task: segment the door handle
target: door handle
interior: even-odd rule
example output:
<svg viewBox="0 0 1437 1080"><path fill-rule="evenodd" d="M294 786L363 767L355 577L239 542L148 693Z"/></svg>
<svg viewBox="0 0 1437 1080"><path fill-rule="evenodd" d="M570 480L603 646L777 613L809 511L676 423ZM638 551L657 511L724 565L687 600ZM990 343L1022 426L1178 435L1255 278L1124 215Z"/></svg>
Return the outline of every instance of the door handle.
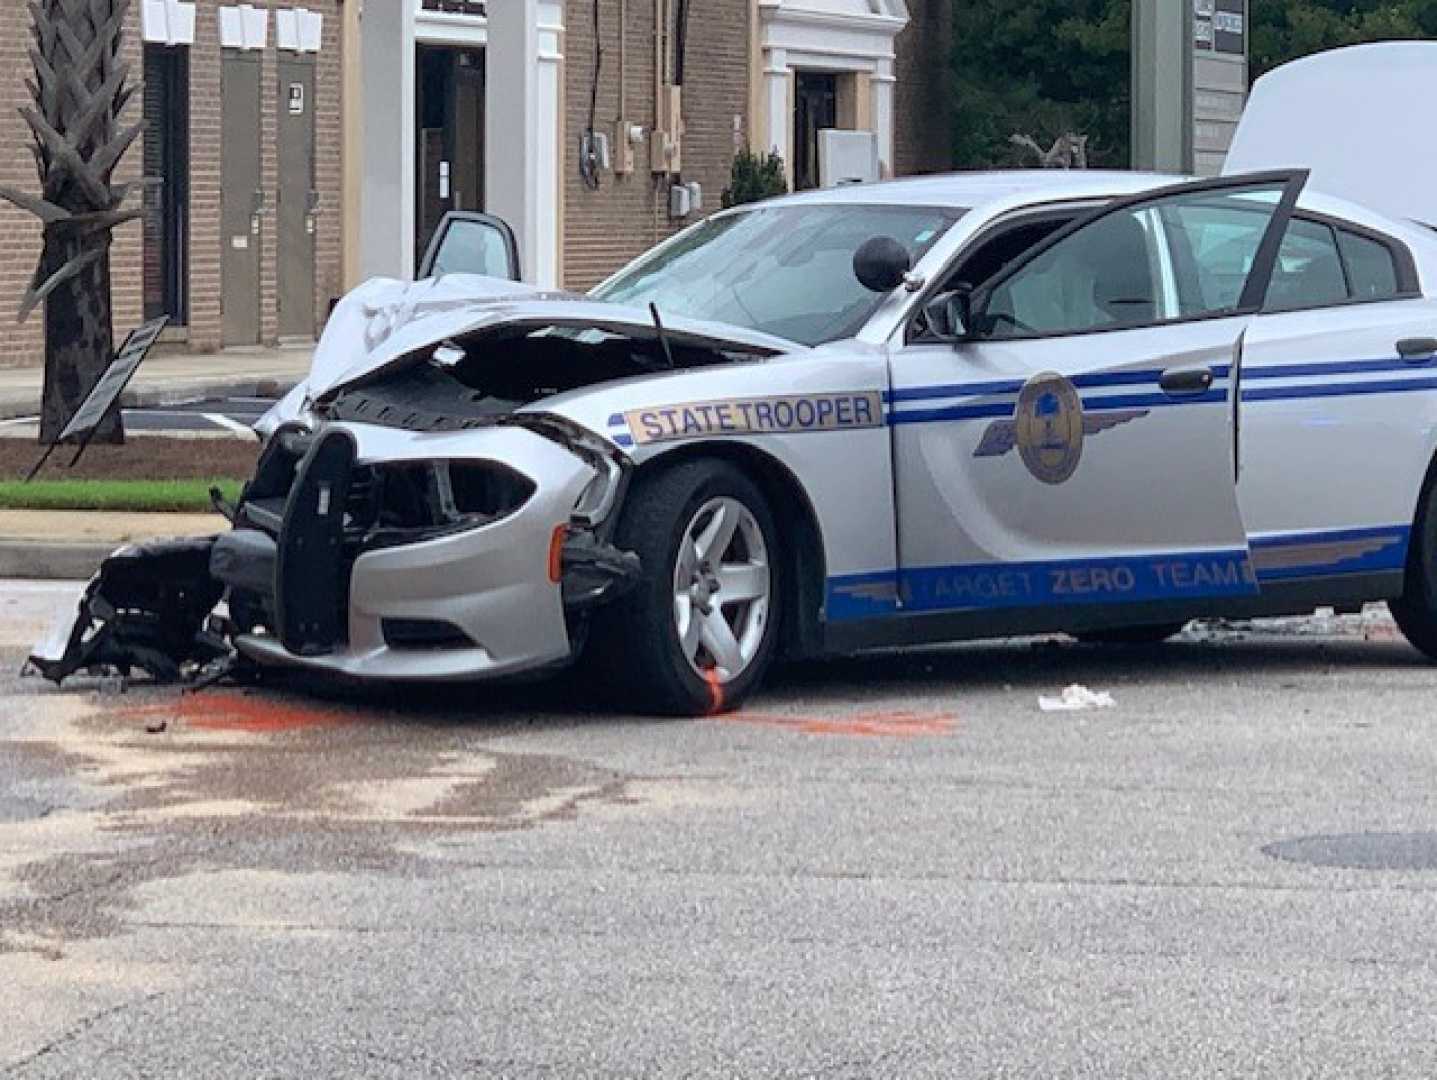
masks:
<svg viewBox="0 0 1437 1080"><path fill-rule="evenodd" d="M1211 388L1214 378L1212 370L1206 367L1187 367L1164 370L1160 378L1160 387L1166 394L1194 394L1204 392Z"/></svg>
<svg viewBox="0 0 1437 1080"><path fill-rule="evenodd" d="M1400 340L1396 344L1396 348L1400 356L1408 362L1424 362L1431 359L1437 352L1437 338L1427 337L1417 337Z"/></svg>

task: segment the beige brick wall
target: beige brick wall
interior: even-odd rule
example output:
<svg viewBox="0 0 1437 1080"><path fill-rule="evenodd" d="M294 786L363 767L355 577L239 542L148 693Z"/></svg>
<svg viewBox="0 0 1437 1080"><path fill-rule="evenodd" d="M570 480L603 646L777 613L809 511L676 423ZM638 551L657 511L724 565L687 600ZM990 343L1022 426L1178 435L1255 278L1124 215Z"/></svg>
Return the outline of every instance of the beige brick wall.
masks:
<svg viewBox="0 0 1437 1080"><path fill-rule="evenodd" d="M219 29L215 5L202 3L197 13L195 42L190 48L190 96L189 315L189 347L197 352L217 349L221 344L220 203L221 124L222 116Z"/></svg>
<svg viewBox="0 0 1437 1080"><path fill-rule="evenodd" d="M198 0L195 43L190 49L189 347L199 352L221 346L220 209L220 155L221 121L218 0ZM316 73L316 179L321 201L316 237L316 311L321 321L341 282L340 156L341 0L303 0L302 6L324 14L324 38ZM23 83L28 72L29 15L17 0L0 0L0 182L31 191L38 189L27 128L15 110L29 99ZM39 228L29 216L0 203L0 234L7 239L0 251L0 327L11 321L39 252ZM138 221L118 229L112 255L116 338L122 337L142 316L142 234ZM272 21L263 70L264 103L262 146L267 204L273 209L277 186L275 132L278 103L277 52ZM37 314L23 327L0 334L0 366L39 364L43 356L43 321ZM274 214L266 215L262 264L262 336L272 342L277 331ZM136 80L142 76L139 3L131 4L126 48ZM138 179L144 165L140 146L135 145L121 165L120 179ZM127 110L126 124L141 118L141 99L137 95ZM258 0L255 6L301 6L300 2Z"/></svg>
<svg viewBox="0 0 1437 1080"><path fill-rule="evenodd" d="M566 12L566 99L564 171L564 286L583 290L687 223L668 219L668 182L656 186L649 167L647 142L637 148L636 170L625 178L604 172L599 191L589 191L580 180L577 143L588 122L589 94L594 71L593 0L570 0ZM747 123L749 56L749 0L713 0L708 4L692 6L684 94L685 131L682 180L702 183L705 213L718 209L720 193L727 184L735 146L734 122ZM651 129L654 124L655 7L652 0L628 0L623 28L627 48L625 76L628 120ZM595 127L612 135L619 104L619 3L605 0L600 6L603 59Z"/></svg>
<svg viewBox="0 0 1437 1080"><path fill-rule="evenodd" d="M895 172L900 175L942 171L951 167L951 115L948 71L953 29L953 0L907 0L911 21L895 40Z"/></svg>

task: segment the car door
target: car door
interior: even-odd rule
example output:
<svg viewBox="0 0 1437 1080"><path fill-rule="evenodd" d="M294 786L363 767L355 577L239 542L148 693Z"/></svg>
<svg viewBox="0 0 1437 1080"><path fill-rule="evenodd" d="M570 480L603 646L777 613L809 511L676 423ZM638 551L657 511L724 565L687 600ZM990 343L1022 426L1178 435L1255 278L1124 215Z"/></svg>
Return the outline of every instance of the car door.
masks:
<svg viewBox="0 0 1437 1080"><path fill-rule="evenodd" d="M1054 234L973 294L967 330L957 345L917 338L892 353L890 418L894 448L899 560L896 608L909 612L1209 598L1257 591L1234 484L1231 377L1238 344L1260 303L1269 269L1305 174L1285 172L1186 184L1115 202ZM1223 230L1202 219L1208 208L1229 212Z"/></svg>
<svg viewBox="0 0 1437 1080"><path fill-rule="evenodd" d="M1263 309L1245 336L1240 373L1239 504L1249 531L1257 577L1264 584L1404 570L1410 527L1429 460L1431 432L1437 420L1437 302L1422 295L1411 253L1399 239L1349 221L1301 214L1293 219L1284 238Z"/></svg>

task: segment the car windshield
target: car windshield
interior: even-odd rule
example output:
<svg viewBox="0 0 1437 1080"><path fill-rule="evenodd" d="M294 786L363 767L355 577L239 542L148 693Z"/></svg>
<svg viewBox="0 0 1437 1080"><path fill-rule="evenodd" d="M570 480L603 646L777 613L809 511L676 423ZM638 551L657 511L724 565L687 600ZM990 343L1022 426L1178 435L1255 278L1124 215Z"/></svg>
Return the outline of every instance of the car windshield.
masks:
<svg viewBox="0 0 1437 1080"><path fill-rule="evenodd" d="M628 305L656 305L662 314L720 322L764 332L811 346L854 336L884 298L862 286L852 273L853 254L870 238L887 235L905 245L915 263L963 213L952 208L828 204L763 207L709 219L644 255L591 293L593 298Z"/></svg>

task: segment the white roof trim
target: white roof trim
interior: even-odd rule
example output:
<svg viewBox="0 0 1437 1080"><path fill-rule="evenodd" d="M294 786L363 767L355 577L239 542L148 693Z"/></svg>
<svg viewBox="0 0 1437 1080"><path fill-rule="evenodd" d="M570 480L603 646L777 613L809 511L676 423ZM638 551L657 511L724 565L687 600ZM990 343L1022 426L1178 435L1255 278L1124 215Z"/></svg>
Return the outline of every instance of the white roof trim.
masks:
<svg viewBox="0 0 1437 1080"><path fill-rule="evenodd" d="M825 30L842 36L850 52L855 38L870 38L872 55L888 57L892 55L892 39L910 22L905 0L847 0L847 10L803 6L791 0L760 0L759 11L765 47L775 46L793 48L795 44L791 37L780 45L770 40L771 29L781 23L793 33L813 34L813 41L806 40L797 46L812 52L823 52Z"/></svg>

